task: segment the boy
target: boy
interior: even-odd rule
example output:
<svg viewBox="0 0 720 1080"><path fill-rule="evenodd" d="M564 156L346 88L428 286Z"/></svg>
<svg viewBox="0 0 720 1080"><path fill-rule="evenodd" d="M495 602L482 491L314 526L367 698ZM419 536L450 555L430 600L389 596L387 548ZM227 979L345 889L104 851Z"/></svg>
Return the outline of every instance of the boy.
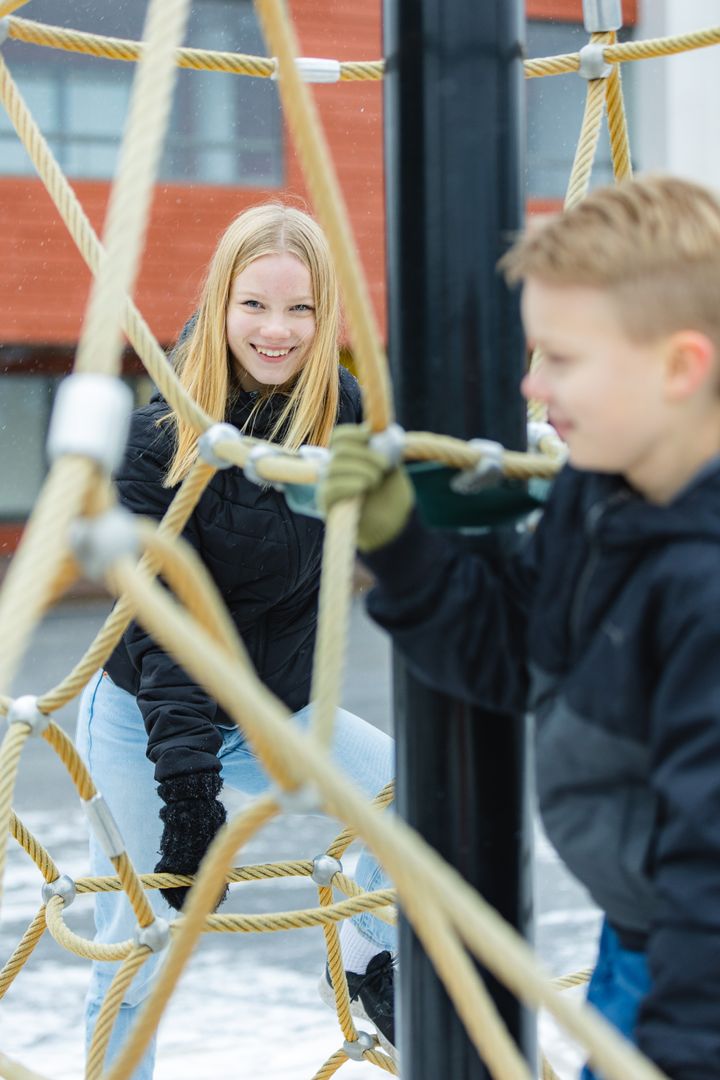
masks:
<svg viewBox="0 0 720 1080"><path fill-rule="evenodd" d="M543 364L523 379L522 394L546 403L550 419L569 448L569 465L561 472L536 533L499 571L420 524L407 475L370 449L364 428L339 428L323 497L326 504L364 493L358 545L377 582L367 605L421 679L489 709L510 714L528 706L535 716L539 802L546 830L563 858L606 914L598 961L589 992L590 1001L674 1080L720 1079L720 202L695 184L668 178L646 178L592 193L584 202L521 240L501 262L510 283L524 282L522 308L527 337L543 351Z"/></svg>

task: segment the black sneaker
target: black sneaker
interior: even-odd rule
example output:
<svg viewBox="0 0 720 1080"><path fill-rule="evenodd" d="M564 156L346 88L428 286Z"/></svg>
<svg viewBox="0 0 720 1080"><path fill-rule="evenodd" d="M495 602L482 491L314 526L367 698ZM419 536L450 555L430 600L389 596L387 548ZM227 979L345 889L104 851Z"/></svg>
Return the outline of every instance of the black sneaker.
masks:
<svg viewBox="0 0 720 1080"><path fill-rule="evenodd" d="M390 952L384 951L372 957L364 974L345 971L350 997L351 1012L353 1016L368 1020L376 1027L380 1044L397 1063L397 1053L395 1045L394 1014L394 970L395 962ZM335 1008L335 1000L329 970L327 966L319 988L321 999L331 1007Z"/></svg>

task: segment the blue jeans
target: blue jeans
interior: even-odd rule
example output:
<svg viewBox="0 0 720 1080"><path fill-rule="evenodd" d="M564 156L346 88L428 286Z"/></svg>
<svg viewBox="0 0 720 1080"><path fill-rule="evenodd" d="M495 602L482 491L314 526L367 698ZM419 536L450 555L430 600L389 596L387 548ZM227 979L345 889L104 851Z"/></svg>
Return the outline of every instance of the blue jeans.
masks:
<svg viewBox="0 0 720 1080"><path fill-rule="evenodd" d="M153 764L146 758L147 734L134 696L115 685L107 675L99 671L90 681L81 698L76 745L118 825L135 868L140 873L151 872L157 862L162 828L159 813L163 803L158 796ZM334 762L371 798L394 777L393 739L346 710L338 710L332 748ZM223 745L218 754L224 786L222 794L232 813L238 801L259 795L268 788L270 782L237 727L222 729ZM107 943L125 941L133 935L137 920L124 893L98 893L95 898L96 941ZM147 959L126 994L109 1043L106 1065L111 1062L125 1042L140 1005L151 989L153 977L163 954ZM119 963L94 962L86 1006L86 1031L89 1044L101 1005ZM380 950L396 951L395 929L366 913L353 919L356 928ZM363 889L372 890L385 887L387 880L373 857L363 851L358 863L356 878ZM92 875L114 874L115 870L93 835L90 839L90 867ZM154 1063L155 1042L133 1074L133 1080L151 1080ZM170 920L175 914L156 889L146 893L156 914ZM306 728L310 718L309 706L292 717L297 725Z"/></svg>
<svg viewBox="0 0 720 1080"><path fill-rule="evenodd" d="M616 933L605 920L602 927L597 962L588 988L587 999L624 1037L635 1043L635 1030L640 1002L650 989L650 977L645 953L626 949L621 945ZM581 1074L580 1080L603 1080L586 1065Z"/></svg>

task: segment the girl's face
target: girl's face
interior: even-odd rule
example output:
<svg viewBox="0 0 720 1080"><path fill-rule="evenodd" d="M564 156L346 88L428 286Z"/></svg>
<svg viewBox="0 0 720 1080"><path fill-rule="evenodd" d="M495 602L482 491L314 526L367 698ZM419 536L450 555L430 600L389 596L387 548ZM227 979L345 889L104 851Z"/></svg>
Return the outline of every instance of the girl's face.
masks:
<svg viewBox="0 0 720 1080"><path fill-rule="evenodd" d="M314 300L309 269L294 255L286 252L262 256L256 259L234 278L231 287L226 316L226 330L229 349L235 361L242 388L249 391L285 384L300 371L307 359L316 329Z"/></svg>

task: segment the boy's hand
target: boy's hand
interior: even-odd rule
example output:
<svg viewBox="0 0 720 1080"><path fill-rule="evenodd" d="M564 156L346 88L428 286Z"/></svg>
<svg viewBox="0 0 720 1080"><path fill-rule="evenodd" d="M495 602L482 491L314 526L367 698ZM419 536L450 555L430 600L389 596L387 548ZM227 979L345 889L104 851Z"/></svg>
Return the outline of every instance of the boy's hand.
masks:
<svg viewBox="0 0 720 1080"><path fill-rule="evenodd" d="M357 544L360 551L370 552L386 545L399 534L407 521L414 504L414 495L412 486L403 467L392 467L384 456L369 447L371 433L366 425L348 425L339 425L333 433L330 444L331 458L327 474L319 490L319 501L325 515L338 501L364 496L358 530Z"/></svg>

